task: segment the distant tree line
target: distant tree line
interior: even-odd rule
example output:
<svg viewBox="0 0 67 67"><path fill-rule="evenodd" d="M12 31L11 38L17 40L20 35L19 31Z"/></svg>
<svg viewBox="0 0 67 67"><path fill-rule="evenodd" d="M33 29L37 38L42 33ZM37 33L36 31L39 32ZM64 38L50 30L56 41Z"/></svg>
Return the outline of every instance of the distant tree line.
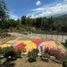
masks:
<svg viewBox="0 0 67 67"><path fill-rule="evenodd" d="M5 0L0 0L0 29L9 29L13 28L20 29L18 28L23 29L24 27L25 31L27 27L27 29L31 28L35 28L37 32L37 29L43 31L56 32L62 32L67 33L67 14L66 16L54 17L46 18L46 17L32 18L24 16L20 17L22 18L17 20L11 19L9 19L8 11L6 7Z"/></svg>
<svg viewBox="0 0 67 67"><path fill-rule="evenodd" d="M1 25L0 28L8 28L6 29L11 28L20 28L21 26L21 30L23 28L26 28L24 29L31 27L42 30L43 31L57 32L62 32L66 33L67 31L67 17L61 17L51 18L53 17L47 18L31 18L24 16L22 17L21 18L21 19L16 20L12 19L8 19L7 22L4 22L2 27Z"/></svg>
<svg viewBox="0 0 67 67"><path fill-rule="evenodd" d="M39 17L41 18L31 18L23 16L22 18L21 16L21 24L24 25L30 26L33 27L38 28L44 31L49 31L54 32L52 31L57 32L67 32L67 16L58 17L52 18L54 17L46 18L42 17L44 18Z"/></svg>

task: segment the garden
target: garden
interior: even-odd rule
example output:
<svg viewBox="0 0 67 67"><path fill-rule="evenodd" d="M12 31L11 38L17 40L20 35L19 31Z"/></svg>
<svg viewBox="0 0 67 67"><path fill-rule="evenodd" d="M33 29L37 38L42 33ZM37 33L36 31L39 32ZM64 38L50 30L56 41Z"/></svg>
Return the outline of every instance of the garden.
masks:
<svg viewBox="0 0 67 67"><path fill-rule="evenodd" d="M52 46L53 47L51 48L47 46L45 47L44 45L43 48L40 44L40 49L37 47L32 43L28 40L24 40L24 44L28 44L26 46L24 45L19 44L19 46L18 43L16 43L15 43L16 41L14 43L9 41L7 42L8 43L1 46L3 47L0 47L0 65L2 66L4 62L8 62L5 64L9 64L10 62L17 61L19 59L22 61L19 63L23 62L28 64L29 63L39 63L37 62L42 63L40 62L47 63L51 63L49 62L53 63L60 64L64 67L67 67L67 55L66 51L64 52L59 49L57 50L52 48L55 48ZM14 44L13 46L9 45L6 45L10 43ZM20 42L19 39L18 42ZM44 46L44 51L43 49ZM15 45L16 44L17 44L16 46ZM7 66L9 67L9 65ZM55 47L56 49L56 46ZM49 48L46 48L47 47Z"/></svg>

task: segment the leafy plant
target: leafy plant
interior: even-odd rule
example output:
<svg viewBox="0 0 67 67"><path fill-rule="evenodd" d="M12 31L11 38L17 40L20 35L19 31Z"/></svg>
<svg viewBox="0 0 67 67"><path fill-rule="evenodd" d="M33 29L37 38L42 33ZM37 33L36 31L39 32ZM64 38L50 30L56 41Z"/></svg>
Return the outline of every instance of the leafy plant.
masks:
<svg viewBox="0 0 67 67"><path fill-rule="evenodd" d="M36 61L37 53L38 55L38 51L39 50L36 49L32 50L32 51L28 53L28 61L31 62L35 62Z"/></svg>
<svg viewBox="0 0 67 67"><path fill-rule="evenodd" d="M44 61L48 62L50 57L51 56L47 53L46 53L41 56L41 60Z"/></svg>
<svg viewBox="0 0 67 67"><path fill-rule="evenodd" d="M0 59L3 58L3 53L1 47L0 50Z"/></svg>
<svg viewBox="0 0 67 67"><path fill-rule="evenodd" d="M62 66L63 64L63 67L67 67L67 62L63 62Z"/></svg>
<svg viewBox="0 0 67 67"><path fill-rule="evenodd" d="M67 49L67 38L64 43L63 41L62 43Z"/></svg>
<svg viewBox="0 0 67 67"><path fill-rule="evenodd" d="M61 59L63 67L67 67L67 55L62 54Z"/></svg>
<svg viewBox="0 0 67 67"><path fill-rule="evenodd" d="M11 57L11 59L16 59L17 58L17 54L13 48L14 47L7 47L2 49L3 53L3 55L6 59L7 58Z"/></svg>

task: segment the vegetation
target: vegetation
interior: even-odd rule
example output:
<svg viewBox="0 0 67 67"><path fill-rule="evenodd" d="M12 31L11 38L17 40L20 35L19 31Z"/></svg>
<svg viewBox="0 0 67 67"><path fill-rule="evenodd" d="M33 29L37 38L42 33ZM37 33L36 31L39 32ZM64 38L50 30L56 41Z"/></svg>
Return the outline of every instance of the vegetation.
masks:
<svg viewBox="0 0 67 67"><path fill-rule="evenodd" d="M41 56L41 60L44 61L48 62L50 57L51 56L47 53L46 53Z"/></svg>
<svg viewBox="0 0 67 67"><path fill-rule="evenodd" d="M47 31L54 32L67 32L66 28L67 30L67 19L66 21L67 16L63 18L64 17L60 17L52 18L54 17L46 18L36 18L24 17L24 15L21 19L21 24L23 25L27 25L27 27L33 27L41 29L38 31L43 30L41 31L45 31L49 32ZM25 18L25 19L24 20L24 18Z"/></svg>
<svg viewBox="0 0 67 67"><path fill-rule="evenodd" d="M6 5L5 0L0 0L0 28L4 29L6 27L8 18L8 14ZM5 24L6 24L6 25L5 26Z"/></svg>
<svg viewBox="0 0 67 67"><path fill-rule="evenodd" d="M67 67L67 55L63 54L61 56L62 65L63 67Z"/></svg>
<svg viewBox="0 0 67 67"><path fill-rule="evenodd" d="M6 47L2 49L0 49L0 58L3 58L10 59L8 58L12 59L16 59L21 57L21 51L16 52L14 48L12 47Z"/></svg>
<svg viewBox="0 0 67 67"><path fill-rule="evenodd" d="M11 36L11 35L4 32L5 33L0 33L0 38L3 38Z"/></svg>
<svg viewBox="0 0 67 67"><path fill-rule="evenodd" d="M40 58L38 58L38 50L37 49L32 50L31 52L28 53L28 56L24 57L23 58L21 57L21 51L16 52L13 47L7 47L3 49L0 49L0 56L2 59L3 57L7 59L7 61L9 63L8 61L10 61L10 60L16 60L17 61L16 59L19 58L22 59L22 61L20 63L23 62L24 63L25 60L23 60L24 58L28 60L28 62L32 63L32 62L36 62L37 61L37 59L41 59L42 61L47 62L49 63L50 61L49 60L51 60L50 58L51 58L50 56L52 56L51 54L47 53L42 54L42 56L40 56ZM64 54L60 54L61 55L61 57L58 57L59 59L57 60L57 58L54 59L54 60L57 60L57 62L56 61L52 61L57 63L59 61L62 63L63 67L67 67L67 55ZM58 52L56 52L55 53L53 52L54 55L53 56L56 57L56 53L58 53ZM4 56L2 57L2 56ZM57 55L58 56L58 55ZM1 60L1 59L0 59ZM38 62L39 62L39 61ZM40 61L41 62L41 61ZM49 61L49 62L48 62ZM42 62L43 63L43 62ZM51 63L52 63L52 62Z"/></svg>
<svg viewBox="0 0 67 67"><path fill-rule="evenodd" d="M6 24L4 24L5 28L8 29L8 27L11 31L12 29L19 30L27 31L38 32L44 32L42 31L47 32L51 32L55 33L53 32L58 33L67 33L67 18L66 20L67 17L63 18L64 17L52 18L53 17L47 18L34 18L36 19L32 18L31 18L23 16L20 21L18 18L18 20L10 19L8 20ZM2 29L2 26L1 27ZM37 30L36 31L36 29L37 29Z"/></svg>
<svg viewBox="0 0 67 67"><path fill-rule="evenodd" d="M2 49L4 58L10 59L9 58L11 59L16 58L17 58L17 54L16 53L12 47L6 47Z"/></svg>
<svg viewBox="0 0 67 67"><path fill-rule="evenodd" d="M46 32L44 31L49 32L53 32L57 33L60 32L67 33L67 14L66 16L56 17L52 17L46 18L46 17L32 18L24 16L23 16L19 19L18 20L10 19L9 20L8 11L6 5L5 0L0 0L0 29L3 29L1 30L6 29L11 31L15 29L16 30L28 31L37 32L44 32L42 31Z"/></svg>
<svg viewBox="0 0 67 67"><path fill-rule="evenodd" d="M3 58L3 52L1 48L0 49L0 59Z"/></svg>
<svg viewBox="0 0 67 67"><path fill-rule="evenodd" d="M2 37L11 36L7 34L8 31L17 30L26 31L39 32L43 32L43 31L47 32L51 32L52 34L52 32L59 33L57 32L67 33L67 16L61 17L54 17L56 18L52 17L46 18L44 17L40 18L42 17L36 18L32 18L24 16L20 17L22 18L17 20L11 19L9 19L8 12L6 5L5 0L0 0L0 36ZM8 47L1 49L0 47L0 58L5 58L10 60L11 59L15 59L21 57L21 51L16 52L13 47ZM54 51L54 49L51 53L47 54L43 54L41 58L41 60L46 61L48 61L51 55L56 57L56 59L59 59L61 54L60 55L59 51ZM36 61L38 55L36 54L38 54L38 50L32 50L32 51L28 53L28 60L29 62L33 62ZM63 67L67 67L67 55L63 55L61 58L61 59L63 66ZM66 48L67 46L67 39L64 44L63 42L63 44ZM5 32L4 30L5 28Z"/></svg>
<svg viewBox="0 0 67 67"><path fill-rule="evenodd" d="M33 50L32 51L28 53L28 61L31 62L35 62L36 61L37 53L38 55L38 50L35 49Z"/></svg>
<svg viewBox="0 0 67 67"><path fill-rule="evenodd" d="M67 38L64 43L63 41L62 43L67 49Z"/></svg>

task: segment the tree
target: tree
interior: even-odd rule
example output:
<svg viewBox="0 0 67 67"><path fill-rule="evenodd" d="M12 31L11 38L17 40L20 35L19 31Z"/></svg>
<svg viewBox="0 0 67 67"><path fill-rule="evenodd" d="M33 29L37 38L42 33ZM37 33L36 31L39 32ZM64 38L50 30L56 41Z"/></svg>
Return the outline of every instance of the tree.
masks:
<svg viewBox="0 0 67 67"><path fill-rule="evenodd" d="M22 16L21 18L21 22L24 26L26 23L25 24L26 19L26 16Z"/></svg>
<svg viewBox="0 0 67 67"><path fill-rule="evenodd" d="M3 28L4 24L4 22L5 24L8 18L8 14L6 6L5 0L0 0L0 27Z"/></svg>
<svg viewBox="0 0 67 67"><path fill-rule="evenodd" d="M9 19L8 22L9 27L15 28L20 25L19 20Z"/></svg>

